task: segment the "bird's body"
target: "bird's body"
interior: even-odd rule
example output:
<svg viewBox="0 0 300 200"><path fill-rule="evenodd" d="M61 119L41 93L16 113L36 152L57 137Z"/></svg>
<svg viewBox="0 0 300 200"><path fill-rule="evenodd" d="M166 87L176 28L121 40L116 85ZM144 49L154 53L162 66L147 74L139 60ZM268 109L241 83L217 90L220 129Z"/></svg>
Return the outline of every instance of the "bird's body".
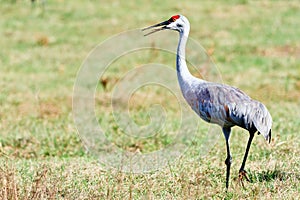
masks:
<svg viewBox="0 0 300 200"><path fill-rule="evenodd" d="M166 21L146 28L142 30L158 27L162 27L147 34L146 35L162 30L167 29L178 31L180 36L177 50L176 65L178 80L183 96L192 109L206 122L217 124L221 127L226 140L227 156L225 163L227 167L226 180L226 188L228 188L231 162L231 156L229 144L229 140L232 126L238 126L249 131L250 136L248 141L246 150L242 164L239 173L239 177L242 183L243 176L247 179L246 172L244 169L251 143L255 133L257 132L262 134L266 140L270 142L271 134L272 118L266 107L261 103L253 99L237 88L222 84L210 82L192 76L187 67L185 56L185 49L187 40L189 35L190 25L188 19L181 15L175 15Z"/></svg>
<svg viewBox="0 0 300 200"><path fill-rule="evenodd" d="M249 131L255 129L264 136L266 140L270 140L270 131L272 122L271 117L265 106L261 103L252 99L246 94L237 88L222 84L210 82L202 81L198 79L193 79L188 86L182 89L183 96L191 107L204 121L217 124L223 127L229 127L238 126Z"/></svg>

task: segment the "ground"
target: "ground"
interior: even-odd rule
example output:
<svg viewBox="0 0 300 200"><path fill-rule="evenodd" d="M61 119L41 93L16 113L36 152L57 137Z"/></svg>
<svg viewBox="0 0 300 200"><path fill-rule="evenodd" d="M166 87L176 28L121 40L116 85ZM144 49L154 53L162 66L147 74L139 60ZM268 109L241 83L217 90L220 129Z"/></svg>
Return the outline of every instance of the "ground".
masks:
<svg viewBox="0 0 300 200"><path fill-rule="evenodd" d="M0 41L0 160L0 199L11 199L148 199L296 199L300 199L300 162L299 158L300 98L300 6L298 1L249 1L245 0L219 1L191 1L185 2L157 1L153 3L137 1L115 1L111 2L85 1L37 1L32 5L30 1L9 1L1 0ZM72 102L73 88L77 73L84 59L95 46L113 35L129 30L140 28L165 20L177 13L185 15L190 20L191 26L190 36L204 47L217 67L224 83L240 88L252 97L264 103L273 117L272 138L270 145L260 136L256 136L253 141L246 167L251 182L242 187L237 182L238 173L248 137L247 133L242 129L234 128L230 142L233 160L229 190L225 193L225 142L220 129L212 132L217 136L213 143L204 145L205 153L201 153L203 143L201 135L208 132L212 126L200 120L194 140L190 143L187 152L171 164L157 171L143 174L123 173L119 170L105 168L87 151L82 143L73 120L72 111ZM116 82L133 66L153 62L160 62L175 67L175 57L155 50L148 50L112 66L103 77L99 77L96 99L96 114L101 125L107 128L107 136L122 149L133 152L145 153L155 151L172 143L172 136L158 134L149 139L139 139L123 136L117 124L111 121L110 106L110 94ZM147 124L149 118L146 107L158 102L165 106L171 116L177 116L178 112L176 101L169 92L163 92L156 88L146 87L134 94L129 104L136 114L132 116L139 124ZM213 74L205 66L200 69L200 75L193 71L194 75L213 79ZM176 121L171 120L166 130L176 129ZM188 51L187 57L193 53Z"/></svg>

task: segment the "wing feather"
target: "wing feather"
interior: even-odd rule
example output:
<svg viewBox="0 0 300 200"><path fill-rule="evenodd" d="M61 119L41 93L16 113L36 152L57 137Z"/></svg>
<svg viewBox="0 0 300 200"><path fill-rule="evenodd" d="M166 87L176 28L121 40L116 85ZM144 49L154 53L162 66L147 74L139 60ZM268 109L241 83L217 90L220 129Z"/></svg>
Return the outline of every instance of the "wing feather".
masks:
<svg viewBox="0 0 300 200"><path fill-rule="evenodd" d="M257 101L252 99L246 94L237 88L226 85L219 84L207 82L207 83L199 85L196 89L196 95L198 106L193 108L199 115L203 119L209 122L218 124L223 127L224 126L229 126L229 127L237 125L248 130L256 130L263 134L266 140L270 140L271 134L272 119L270 114L265 106L261 103Z"/></svg>

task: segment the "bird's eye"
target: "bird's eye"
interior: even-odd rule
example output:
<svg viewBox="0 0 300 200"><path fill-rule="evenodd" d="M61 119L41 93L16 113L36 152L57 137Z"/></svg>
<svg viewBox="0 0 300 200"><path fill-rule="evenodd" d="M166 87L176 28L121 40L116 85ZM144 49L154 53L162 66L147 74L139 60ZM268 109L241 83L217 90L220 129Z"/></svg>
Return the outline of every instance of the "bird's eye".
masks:
<svg viewBox="0 0 300 200"><path fill-rule="evenodd" d="M183 26L181 24L177 24L177 27L180 28Z"/></svg>

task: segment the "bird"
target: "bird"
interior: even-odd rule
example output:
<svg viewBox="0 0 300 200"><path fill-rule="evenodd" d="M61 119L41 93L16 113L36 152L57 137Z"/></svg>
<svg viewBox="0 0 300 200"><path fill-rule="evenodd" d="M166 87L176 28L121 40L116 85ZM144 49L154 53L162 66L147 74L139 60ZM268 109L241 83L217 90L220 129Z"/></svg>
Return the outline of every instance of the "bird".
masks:
<svg viewBox="0 0 300 200"><path fill-rule="evenodd" d="M191 74L187 66L186 61L185 49L190 30L190 24L187 18L183 15L177 14L165 21L142 29L142 31L151 30L143 35L146 36L162 30L171 30L179 32L179 39L176 57L176 68L179 85L183 96L193 111L195 111L200 118L209 123L215 124L219 125L222 129L223 134L225 138L227 156L225 160L226 168L226 191L228 191L230 175L230 171L232 160L229 141L231 133L231 128L235 126L241 127L249 132L249 137L241 166L239 170L239 174L238 179L240 184L244 187L243 179L250 182L245 169L245 166L249 151L255 133L263 135L265 139L270 143L271 139L272 118L266 106L260 102L251 98L245 93L239 89L225 84L210 82L196 77Z"/></svg>

